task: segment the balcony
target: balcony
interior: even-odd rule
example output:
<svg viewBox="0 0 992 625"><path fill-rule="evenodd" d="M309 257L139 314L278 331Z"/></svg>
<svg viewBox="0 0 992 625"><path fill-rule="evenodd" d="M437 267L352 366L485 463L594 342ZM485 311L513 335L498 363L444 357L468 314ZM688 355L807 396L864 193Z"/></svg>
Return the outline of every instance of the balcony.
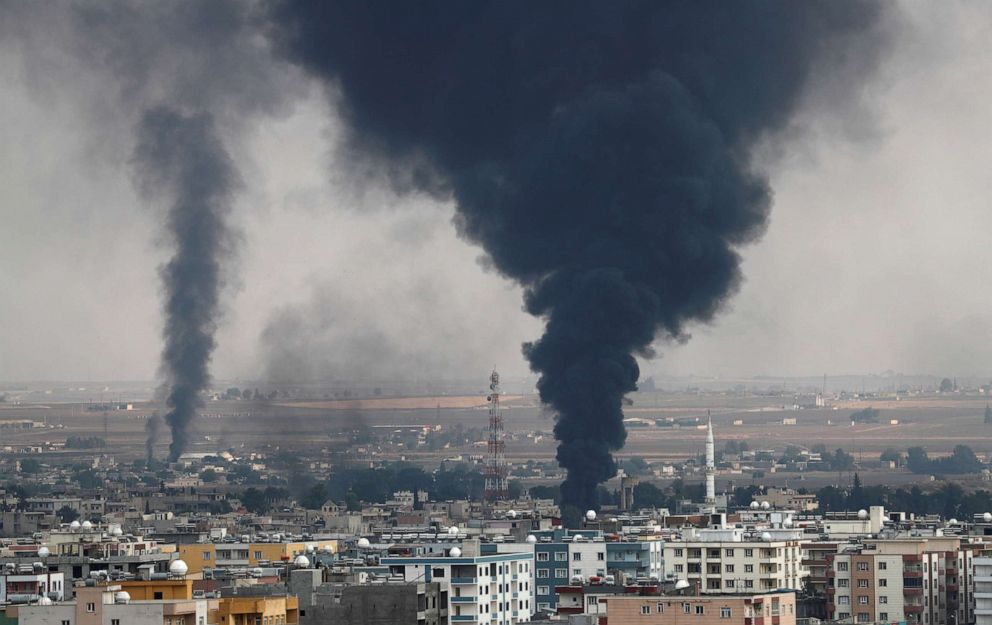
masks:
<svg viewBox="0 0 992 625"><path fill-rule="evenodd" d="M950 583L946 584L946 590L949 592L955 592L959 591L959 584L955 583Z"/></svg>
<svg viewBox="0 0 992 625"><path fill-rule="evenodd" d="M463 604L474 604L478 600L478 596L453 596L449 598L452 603Z"/></svg>
<svg viewBox="0 0 992 625"><path fill-rule="evenodd" d="M451 579L450 583L456 585L472 585L476 584L476 579L468 577L455 577Z"/></svg>
<svg viewBox="0 0 992 625"><path fill-rule="evenodd" d="M449 618L451 622L478 622L478 615L451 615L447 618Z"/></svg>
<svg viewBox="0 0 992 625"><path fill-rule="evenodd" d="M920 614L923 612L924 606L922 605L908 604L904 604L904 612L908 614Z"/></svg>
<svg viewBox="0 0 992 625"><path fill-rule="evenodd" d="M920 587L904 587L903 592L904 596L922 596L924 588Z"/></svg>

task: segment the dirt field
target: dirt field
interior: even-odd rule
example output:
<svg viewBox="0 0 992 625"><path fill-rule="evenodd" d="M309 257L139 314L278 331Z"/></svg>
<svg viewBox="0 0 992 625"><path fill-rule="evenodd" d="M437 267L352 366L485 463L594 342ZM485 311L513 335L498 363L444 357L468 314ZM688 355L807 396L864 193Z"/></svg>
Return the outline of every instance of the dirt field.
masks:
<svg viewBox="0 0 992 625"><path fill-rule="evenodd" d="M933 456L948 453L958 444L969 444L978 454L992 453L992 426L982 424L986 397L928 397L896 401L843 403L834 409L796 410L784 408L778 398L661 393L639 393L625 414L652 422L657 418L705 418L708 410L713 416L718 449L729 440L747 440L751 448L782 450L788 445L811 446L819 442L831 449L842 448L862 459L872 459L888 447L924 446ZM298 448L324 446L341 427L439 424L483 428L487 423L485 396L443 396L290 403L211 401L195 423L196 435L191 451L211 451L272 443ZM30 419L48 426L25 430L0 429L0 446L65 440L68 435L104 436L105 430L114 454L126 456L143 454L145 422L152 412L162 408L149 403L136 403L134 411L93 412L83 404L49 404L0 405L0 421ZM674 462L703 452L704 430L693 427L665 428L654 426L628 428L627 445L617 455ZM504 417L508 432L552 431L554 420L533 396L504 396ZM548 435L536 445L522 436L507 443L507 456L512 459L552 459L556 442ZM849 414L870 405L881 411L881 423L850 425ZM431 453L406 451L407 457L432 458ZM794 419L797 425L783 425L783 419ZM446 449L444 456L458 452ZM462 453L478 453L468 448Z"/></svg>

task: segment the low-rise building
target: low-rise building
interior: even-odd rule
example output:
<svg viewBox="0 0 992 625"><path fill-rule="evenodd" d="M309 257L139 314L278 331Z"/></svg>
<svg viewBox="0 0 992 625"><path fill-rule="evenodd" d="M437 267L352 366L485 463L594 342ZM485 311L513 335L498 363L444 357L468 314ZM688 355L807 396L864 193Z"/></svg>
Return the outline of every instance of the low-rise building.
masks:
<svg viewBox="0 0 992 625"><path fill-rule="evenodd" d="M795 592L782 591L772 593L681 596L612 596L601 599L606 605L606 623L612 625L796 625Z"/></svg>

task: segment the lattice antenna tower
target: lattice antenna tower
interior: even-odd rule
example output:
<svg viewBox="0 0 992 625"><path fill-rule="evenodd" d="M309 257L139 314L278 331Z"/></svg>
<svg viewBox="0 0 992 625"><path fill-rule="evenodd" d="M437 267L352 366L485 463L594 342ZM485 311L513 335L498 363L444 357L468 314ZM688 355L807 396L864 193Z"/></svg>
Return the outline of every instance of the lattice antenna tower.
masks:
<svg viewBox="0 0 992 625"><path fill-rule="evenodd" d="M490 377L490 393L488 397L489 407L489 425L488 454L485 475L485 497L488 503L507 499L507 469L505 455L504 429L499 400L500 396L499 374L494 369Z"/></svg>

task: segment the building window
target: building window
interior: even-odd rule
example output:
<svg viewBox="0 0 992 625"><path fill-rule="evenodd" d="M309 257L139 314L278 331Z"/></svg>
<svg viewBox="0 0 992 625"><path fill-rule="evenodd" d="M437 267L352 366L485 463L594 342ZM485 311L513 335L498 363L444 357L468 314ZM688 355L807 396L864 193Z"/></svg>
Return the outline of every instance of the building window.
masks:
<svg viewBox="0 0 992 625"><path fill-rule="evenodd" d="M745 557L753 557L753 549L745 549Z"/></svg>
<svg viewBox="0 0 992 625"><path fill-rule="evenodd" d="M111 625L120 625L120 619L111 619Z"/></svg>
<svg viewBox="0 0 992 625"><path fill-rule="evenodd" d="M864 595L860 595L859 597L858 595L858 601L859 605L867 605L868 603L868 596Z"/></svg>
<svg viewBox="0 0 992 625"><path fill-rule="evenodd" d="M849 567L847 562L837 562L837 570L840 571L848 571Z"/></svg>
<svg viewBox="0 0 992 625"><path fill-rule="evenodd" d="M581 561L581 555L583 555L579 552L576 552L572 554L572 560L575 561Z"/></svg>
<svg viewBox="0 0 992 625"><path fill-rule="evenodd" d="M537 561L540 562L544 562L549 561L549 554L546 552L541 552L537 553Z"/></svg>
<svg viewBox="0 0 992 625"><path fill-rule="evenodd" d="M865 612L861 612L863 613L858 613L858 622L862 623L866 623L870 622L870 614Z"/></svg>
<svg viewBox="0 0 992 625"><path fill-rule="evenodd" d="M255 551L254 554L255 559L258 560L262 559L262 551Z"/></svg>
<svg viewBox="0 0 992 625"><path fill-rule="evenodd" d="M887 612L882 612L880 613L879 614L879 620L883 621L887 621L889 620Z"/></svg>
<svg viewBox="0 0 992 625"><path fill-rule="evenodd" d="M86 606L86 611L89 613L94 613L95 611L95 603L87 603Z"/></svg>
<svg viewBox="0 0 992 625"><path fill-rule="evenodd" d="M684 552L682 548L678 548L674 550L674 556L677 557L683 557Z"/></svg>
<svg viewBox="0 0 992 625"><path fill-rule="evenodd" d="M867 571L869 570L868 563L869 562L858 562L858 570L861 571Z"/></svg>
<svg viewBox="0 0 992 625"><path fill-rule="evenodd" d="M842 588L846 588L849 587L849 581L851 580L845 579L838 579L837 582L837 586Z"/></svg>
<svg viewBox="0 0 992 625"><path fill-rule="evenodd" d="M887 587L887 579L882 578L882 579L877 580L879 581L879 587Z"/></svg>
<svg viewBox="0 0 992 625"><path fill-rule="evenodd" d="M745 580L745 587L748 588L753 588L754 584L754 581L750 579L746 579L748 580Z"/></svg>
<svg viewBox="0 0 992 625"><path fill-rule="evenodd" d="M744 571L747 573L753 573L753 565L749 564L745 564L744 567Z"/></svg>
<svg viewBox="0 0 992 625"><path fill-rule="evenodd" d="M567 552L561 551L563 552L556 552L555 555L555 560L558 561L567 561L568 557L567 556Z"/></svg>
<svg viewBox="0 0 992 625"><path fill-rule="evenodd" d="M538 570L537 568L537 577L540 578L547 578L549 575L549 569L543 569L539 568Z"/></svg>
<svg viewBox="0 0 992 625"><path fill-rule="evenodd" d="M61 623L61 625L70 625L70 621L68 620L62 620Z"/></svg>
<svg viewBox="0 0 992 625"><path fill-rule="evenodd" d="M548 595L549 593L549 587L547 586L538 586L537 589L537 594L540 595Z"/></svg>
<svg viewBox="0 0 992 625"><path fill-rule="evenodd" d="M878 603L883 604L887 604L887 596L886 596L883 595L878 597Z"/></svg>
<svg viewBox="0 0 992 625"><path fill-rule="evenodd" d="M691 612L691 605L688 603L683 603L683 610L685 614L690 614Z"/></svg>
<svg viewBox="0 0 992 625"><path fill-rule="evenodd" d="M581 576L582 572L581 569L577 568L573 569L573 575L576 576Z"/></svg>
<svg viewBox="0 0 992 625"><path fill-rule="evenodd" d="M883 561L879 561L878 564L878 569L881 570L887 570L887 562Z"/></svg>
<svg viewBox="0 0 992 625"><path fill-rule="evenodd" d="M728 557L733 557L734 555L734 549L725 549L725 555Z"/></svg>
<svg viewBox="0 0 992 625"><path fill-rule="evenodd" d="M725 565L725 572L729 573L733 573L734 571L734 565L732 564L729 564Z"/></svg>
<svg viewBox="0 0 992 625"><path fill-rule="evenodd" d="M725 586L728 588L733 588L735 584L735 580L731 579L729 579L725 581Z"/></svg>
<svg viewBox="0 0 992 625"><path fill-rule="evenodd" d="M660 614L664 612L664 605L661 601L656 604L656 613Z"/></svg>
<svg viewBox="0 0 992 625"><path fill-rule="evenodd" d="M838 620L842 620L840 621L846 620L850 618L850 613L846 612L841 612L839 613L838 614Z"/></svg>
<svg viewBox="0 0 992 625"><path fill-rule="evenodd" d="M841 596L839 597L838 598L838 604L841 605L849 605L851 599L847 596Z"/></svg>
<svg viewBox="0 0 992 625"><path fill-rule="evenodd" d="M732 612L731 608L727 607L721 607L720 612L720 619L728 619L732 618Z"/></svg>
<svg viewBox="0 0 992 625"><path fill-rule="evenodd" d="M698 615L703 615L704 613L704 605L696 605L695 608L695 614Z"/></svg>
<svg viewBox="0 0 992 625"><path fill-rule="evenodd" d="M555 577L558 578L565 578L569 575L567 569L563 568L556 568L555 571Z"/></svg>
<svg viewBox="0 0 992 625"><path fill-rule="evenodd" d="M645 605L641 606L641 614L644 615L648 615L651 613L650 606L648 605Z"/></svg>
<svg viewBox="0 0 992 625"><path fill-rule="evenodd" d="M598 552L597 555L597 560L600 561L604 561L605 559L605 554L601 552Z"/></svg>
<svg viewBox="0 0 992 625"><path fill-rule="evenodd" d="M679 573L684 572L684 565L680 564L675 564L674 566L675 572Z"/></svg>
<svg viewBox="0 0 992 625"><path fill-rule="evenodd" d="M867 588L868 586L868 580L866 579L859 579L858 582L858 587L861 588Z"/></svg>

